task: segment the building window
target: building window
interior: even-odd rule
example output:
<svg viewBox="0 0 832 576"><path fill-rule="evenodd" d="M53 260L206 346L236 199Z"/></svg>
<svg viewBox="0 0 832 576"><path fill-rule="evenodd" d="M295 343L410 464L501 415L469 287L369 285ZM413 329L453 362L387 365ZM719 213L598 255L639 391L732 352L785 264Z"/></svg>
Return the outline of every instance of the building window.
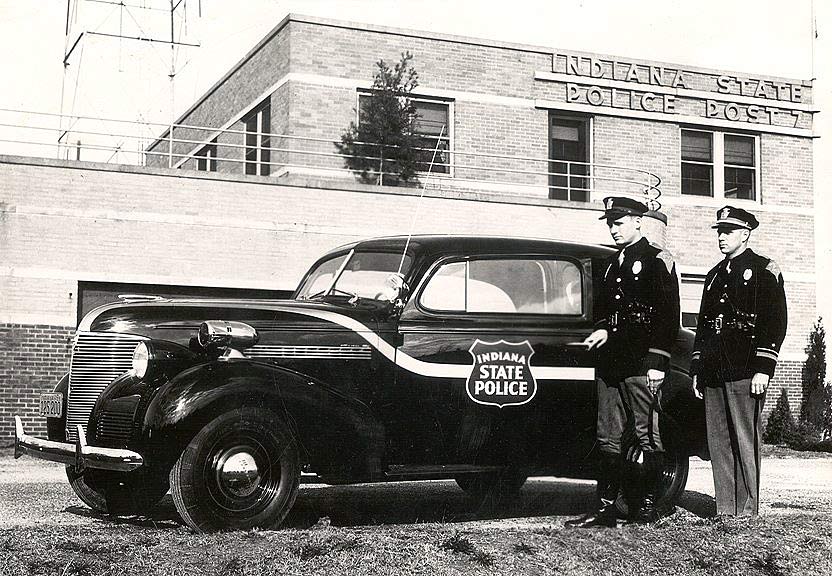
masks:
<svg viewBox="0 0 832 576"><path fill-rule="evenodd" d="M589 118L562 116L553 112L550 116L549 130L550 140L549 186L549 197L555 199L588 202L590 198L589 178L584 177L589 175L589 148L588 144L589 128Z"/></svg>
<svg viewBox="0 0 832 576"><path fill-rule="evenodd" d="M758 156L758 142L755 136L686 129L681 130L681 194L730 199L757 200Z"/></svg>
<svg viewBox="0 0 832 576"><path fill-rule="evenodd" d="M414 133L419 137L417 164L417 171L424 172L451 174L451 160L449 151L451 150L451 102L412 97L411 101L415 109ZM359 111L363 110L372 94L362 92L359 96ZM359 112L359 122L361 116Z"/></svg>
<svg viewBox="0 0 832 576"><path fill-rule="evenodd" d="M682 194L702 196L713 196L713 137L712 133L689 130L682 130L681 143L681 163Z"/></svg>
<svg viewBox="0 0 832 576"><path fill-rule="evenodd" d="M215 172L217 171L217 140L215 137L210 143L203 147L195 154L197 167L197 170Z"/></svg>
<svg viewBox="0 0 832 576"><path fill-rule="evenodd" d="M271 128L270 115L270 103L268 98L243 119L245 126L245 174L266 176L270 174L270 132Z"/></svg>
<svg viewBox="0 0 832 576"><path fill-rule="evenodd" d="M754 137L727 134L724 137L724 197L729 198L756 200L755 144Z"/></svg>
<svg viewBox="0 0 832 576"><path fill-rule="evenodd" d="M682 273L680 281L680 294L681 316L682 326L689 329L696 330L698 323L698 316L702 294L704 290L704 283L705 275L694 273Z"/></svg>
<svg viewBox="0 0 832 576"><path fill-rule="evenodd" d="M450 105L446 102L438 102L419 100L413 100L413 104L416 109L415 131L420 137L420 148L417 169L422 172L450 174L450 160L448 152L450 148Z"/></svg>

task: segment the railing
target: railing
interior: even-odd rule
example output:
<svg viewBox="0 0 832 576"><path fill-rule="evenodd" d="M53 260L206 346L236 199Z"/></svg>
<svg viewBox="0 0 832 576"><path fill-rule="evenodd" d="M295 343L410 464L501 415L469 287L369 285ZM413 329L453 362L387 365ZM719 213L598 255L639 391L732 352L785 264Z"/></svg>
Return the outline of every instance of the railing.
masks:
<svg viewBox="0 0 832 576"><path fill-rule="evenodd" d="M276 177L309 176L356 179L359 171L345 167L348 158L364 158L371 164L366 180L378 184L387 184L397 180L395 161L390 159L390 147L371 143L357 143L360 154L348 155L339 153L332 138L293 134L254 132L233 128L128 121L79 116L70 116L0 109L0 153L160 167L261 175ZM450 148L437 148L418 148L416 181L395 184L541 197L587 202L610 195L629 196L646 202L651 209L659 210L661 177L635 167Z"/></svg>

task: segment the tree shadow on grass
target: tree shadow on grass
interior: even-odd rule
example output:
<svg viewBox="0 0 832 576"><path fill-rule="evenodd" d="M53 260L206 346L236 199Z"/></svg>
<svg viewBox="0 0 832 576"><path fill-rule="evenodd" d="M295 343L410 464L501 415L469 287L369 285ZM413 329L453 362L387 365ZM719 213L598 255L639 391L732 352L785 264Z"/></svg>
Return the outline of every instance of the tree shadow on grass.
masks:
<svg viewBox="0 0 832 576"><path fill-rule="evenodd" d="M115 516L105 513L100 513L82 505L75 505L66 507L63 512L96 520L104 523L132 525L139 527L165 529L178 528L184 524L174 505L169 493L146 515L124 516Z"/></svg>
<svg viewBox="0 0 832 576"><path fill-rule="evenodd" d="M593 503L595 491L594 483L534 478L527 481L516 498L503 503L496 508L481 506L461 490L454 481L405 482L340 486L310 485L302 488L294 507L285 525L295 527L309 527L326 516L332 525L349 526L435 522L449 523L476 520L521 518L551 516L573 516L585 512Z"/></svg>
<svg viewBox="0 0 832 576"><path fill-rule="evenodd" d="M595 502L595 482L547 478L531 478L524 485L518 497L503 503L496 508L479 506L451 480L436 481L382 483L334 486L315 484L302 485L294 507L282 525L288 528L309 528L325 518L333 526L367 526L387 524L452 523L479 520L514 519L563 516L568 517L578 516L591 508ZM166 495L158 505L147 515L120 517L95 512L84 506L68 506L64 512L116 524L124 524L139 527L163 529L179 529L185 525L176 510L170 495ZM698 492L686 491L680 499L678 506L703 519L715 516L715 503L712 497Z"/></svg>

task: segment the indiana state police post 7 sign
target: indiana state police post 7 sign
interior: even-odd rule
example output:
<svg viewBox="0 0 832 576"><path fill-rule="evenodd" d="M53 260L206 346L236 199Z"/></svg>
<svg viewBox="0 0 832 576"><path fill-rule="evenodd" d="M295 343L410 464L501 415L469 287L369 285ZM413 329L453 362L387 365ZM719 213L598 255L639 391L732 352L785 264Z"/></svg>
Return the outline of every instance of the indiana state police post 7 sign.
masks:
<svg viewBox="0 0 832 576"><path fill-rule="evenodd" d="M535 352L528 341L514 343L501 340L497 342L485 342L477 339L469 350L474 360L473 367L466 384L468 396L476 403L501 407L527 404L537 393L537 384L528 363Z"/></svg>

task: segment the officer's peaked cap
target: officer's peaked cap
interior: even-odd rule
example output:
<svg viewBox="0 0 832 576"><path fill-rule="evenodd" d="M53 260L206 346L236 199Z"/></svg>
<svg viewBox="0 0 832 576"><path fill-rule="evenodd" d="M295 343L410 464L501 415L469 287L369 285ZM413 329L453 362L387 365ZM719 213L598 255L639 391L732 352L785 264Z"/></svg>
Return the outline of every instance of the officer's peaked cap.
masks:
<svg viewBox="0 0 832 576"><path fill-rule="evenodd" d="M717 228L722 226L740 228L744 228L750 230L756 229L759 225L757 218L752 214L746 210L728 205L718 210L716 214L716 222L711 228Z"/></svg>
<svg viewBox="0 0 832 576"><path fill-rule="evenodd" d="M641 216L648 211L647 205L633 198L625 197L612 196L604 198L603 202L605 208L604 215L598 219L601 220L612 218L617 218L624 215L628 215Z"/></svg>

